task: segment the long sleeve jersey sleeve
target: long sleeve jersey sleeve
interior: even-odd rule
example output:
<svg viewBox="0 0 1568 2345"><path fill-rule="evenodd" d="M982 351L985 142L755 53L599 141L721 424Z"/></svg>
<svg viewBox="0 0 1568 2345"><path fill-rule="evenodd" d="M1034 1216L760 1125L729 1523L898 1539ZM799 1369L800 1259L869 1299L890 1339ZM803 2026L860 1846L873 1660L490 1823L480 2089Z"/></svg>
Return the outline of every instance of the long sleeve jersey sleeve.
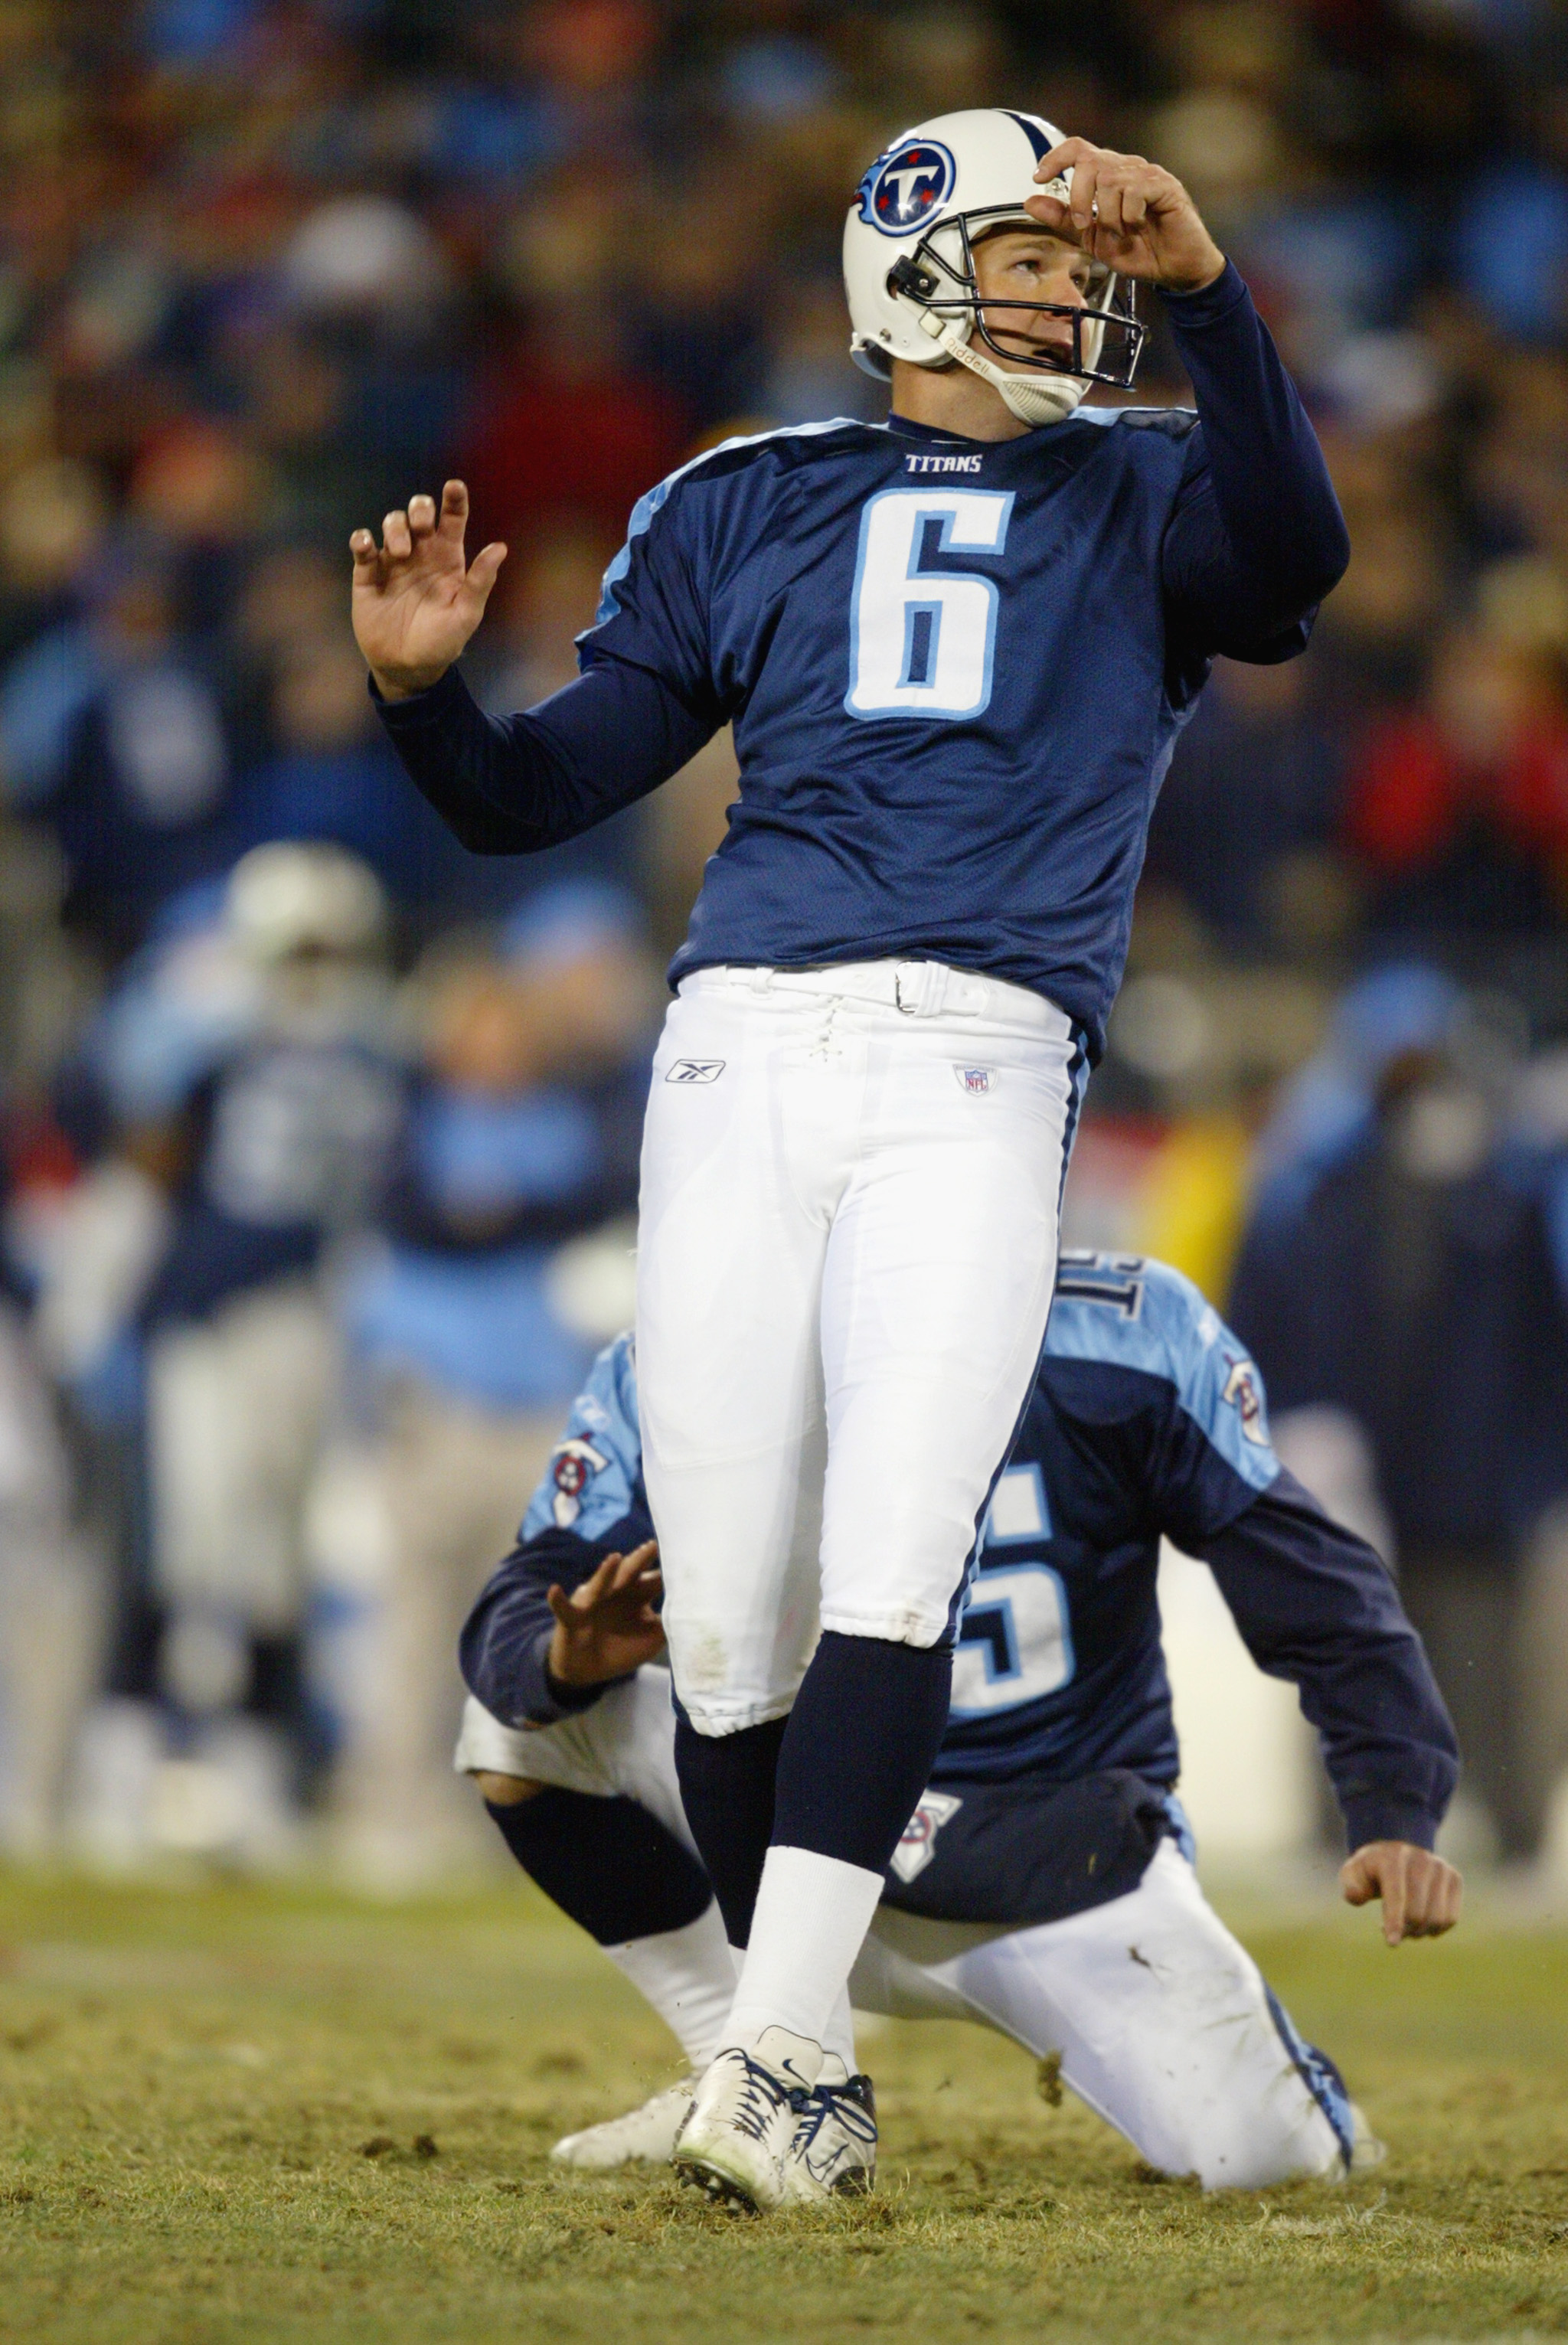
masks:
<svg viewBox="0 0 1568 2345"><path fill-rule="evenodd" d="M1278 637L1281 655L1299 647L1298 624L1336 584L1349 563L1349 540L1317 436L1289 375L1239 273L1230 262L1216 283L1195 295L1166 297L1166 310L1194 389L1201 432L1195 436L1196 458L1165 534L1164 570L1166 595L1183 627L1207 649L1253 657Z"/></svg>
<svg viewBox="0 0 1568 2345"><path fill-rule="evenodd" d="M1224 1528L1191 1544L1210 1568L1252 1657L1262 1670L1296 1684L1306 1718L1317 1729L1351 1848L1387 1838L1431 1848L1458 1779L1458 1750L1453 1730L1419 1639L1401 1609L1391 1576L1370 1547L1327 1516L1294 1477L1282 1467L1273 1483Z"/></svg>
<svg viewBox="0 0 1568 2345"><path fill-rule="evenodd" d="M716 731L719 717L687 705L665 680L638 665L606 659L532 710L500 718L481 711L454 666L433 688L396 703L377 698L378 711L408 775L464 846L481 855L532 854L580 835L653 790L687 763Z"/></svg>

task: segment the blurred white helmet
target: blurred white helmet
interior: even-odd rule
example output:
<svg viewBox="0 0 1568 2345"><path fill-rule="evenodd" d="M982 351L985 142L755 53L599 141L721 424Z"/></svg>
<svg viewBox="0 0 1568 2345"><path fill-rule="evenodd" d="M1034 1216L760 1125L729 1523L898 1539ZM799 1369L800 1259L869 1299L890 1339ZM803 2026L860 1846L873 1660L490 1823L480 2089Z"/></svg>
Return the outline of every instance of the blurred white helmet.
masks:
<svg viewBox="0 0 1568 2345"><path fill-rule="evenodd" d="M1032 427L1061 420L1072 412L1094 381L1130 387L1144 338L1132 282L1096 264L1082 306L980 299L972 255L975 241L998 228L1040 227L1023 208L1029 198L1044 193L1066 198L1071 173L1037 186L1033 171L1064 135L1044 118L1001 108L978 108L941 116L905 133L870 166L846 218L842 259L851 322L851 354L861 370L887 381L895 358L923 368L960 363L994 385L1011 411ZM1064 318L1072 329L1071 357L1031 356L995 340L988 319L1009 308Z"/></svg>
<svg viewBox="0 0 1568 2345"><path fill-rule="evenodd" d="M226 900L227 926L246 958L263 968L302 957L368 958L379 952L384 942L387 907L381 885L370 868L353 854L331 844L277 842L258 847L242 857L229 878Z"/></svg>

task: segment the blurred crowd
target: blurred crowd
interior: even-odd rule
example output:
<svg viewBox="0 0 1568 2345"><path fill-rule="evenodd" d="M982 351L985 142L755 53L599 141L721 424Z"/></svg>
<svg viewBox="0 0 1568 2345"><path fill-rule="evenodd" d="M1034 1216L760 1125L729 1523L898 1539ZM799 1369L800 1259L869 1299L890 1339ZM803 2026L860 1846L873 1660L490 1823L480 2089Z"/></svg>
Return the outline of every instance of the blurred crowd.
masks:
<svg viewBox="0 0 1568 2345"><path fill-rule="evenodd" d="M836 254L845 205L868 160L907 123L972 102L1016 104L1176 170L1250 281L1315 413L1350 526L1354 558L1302 662L1219 670L1181 745L1156 816L1128 979L1074 1166L1068 1239L1162 1253L1195 1275L1258 1353L1296 1470L1380 1538L1428 1640L1465 1740L1476 1828L1506 1857L1538 1853L1568 1751L1568 21L1554 0L949 0L942 5L691 0L0 0L0 1845L284 1863L327 1829L368 1878L414 1878L461 1855L474 1822L447 1780L455 1624L510 1534L588 1356L628 1313L640 1105L661 980L736 781L725 739L651 801L547 858L469 859L402 778L378 731L347 623L347 533L454 472L471 482L477 532L514 549L469 667L487 706L526 706L562 685L632 502L665 472L727 433L878 409L877 389L850 366ZM1157 314L1135 400L1187 395Z"/></svg>

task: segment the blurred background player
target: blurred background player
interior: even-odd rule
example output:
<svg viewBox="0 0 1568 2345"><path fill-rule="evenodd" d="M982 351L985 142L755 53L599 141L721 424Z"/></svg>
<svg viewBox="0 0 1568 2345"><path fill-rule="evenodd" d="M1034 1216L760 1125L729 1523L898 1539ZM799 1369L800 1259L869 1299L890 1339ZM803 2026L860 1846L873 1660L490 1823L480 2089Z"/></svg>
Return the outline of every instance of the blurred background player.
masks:
<svg viewBox="0 0 1568 2345"><path fill-rule="evenodd" d="M742 787L671 977L677 993L655 1063L643 1154L637 1279L650 1493L665 1559L685 1802L746 1967L726 2044L699 2091L680 2149L687 2178L756 2208L778 2202L795 2093L811 2086L889 1857L942 1737L957 1606L1044 1334L1055 1260L1057 1211L1084 1072L1101 1051L1154 794L1217 652L1270 665L1298 653L1346 560L1345 531L1311 427L1245 287L1170 173L1006 109L945 113L904 134L868 168L844 228L851 350L893 393L888 426L823 422L721 446L639 501L572 685L524 716L487 718L453 665L477 626L506 550L493 541L466 563L467 491L456 481L354 535L353 620L388 728L412 776L464 842L485 852L549 848L656 788L733 717ZM1141 344L1129 287L1159 285L1194 382L1198 417L1073 421L1091 384L1129 387Z"/></svg>
<svg viewBox="0 0 1568 2345"><path fill-rule="evenodd" d="M201 1751L235 1782L244 1821L229 1836L256 1854L286 1840L307 1754L302 1641L307 1596L304 1512L338 1391L340 1348L325 1278L334 1249L376 1209L402 1113L403 1077L391 1034L383 894L368 868L335 847L273 844L243 858L217 900L189 903L185 922L133 963L88 1044L75 1100L77 1122L102 1121L110 1161L83 1199L82 1257L64 1233L65 1271L50 1300L55 1325L97 1315L97 1358L81 1364L101 1390L117 1380L127 1468L127 1570L117 1593L109 1683L120 1704L102 1716L91 1765L105 1801L131 1800L162 1731L147 1703L161 1700L187 1755Z"/></svg>
<svg viewBox="0 0 1568 2345"><path fill-rule="evenodd" d="M455 1801L448 1761L461 1696L450 1660L463 1617L515 1525L516 1494L542 1474L566 1402L581 1382L606 1320L591 1285L608 1276L610 1316L624 1306L630 1280L638 1140L657 980L646 962L636 906L607 886L577 880L545 888L491 940L479 934L442 949L414 979L420 1056L378 1226L342 1280L338 1310L350 1351L350 1416L384 1529L385 1573L377 1592L379 1627L364 1655L339 1790L356 1862L383 1882L442 1871L472 1838L472 1815Z"/></svg>
<svg viewBox="0 0 1568 2345"><path fill-rule="evenodd" d="M1306 2043L1196 1886L1156 1595L1161 1535L1208 1562L1256 1662L1295 1683L1322 1744L1351 1851L1340 1884L1353 1904L1381 1896L1387 1941L1442 1933L1459 1917L1460 1878L1431 1849L1458 1771L1452 1731L1422 1652L1378 1556L1323 1512L1273 1454L1257 1371L1198 1291L1163 1265L1134 1257L1069 1254L1062 1262L1044 1355L1014 1449L993 1499L959 1636L951 1716L932 1780L900 1842L851 1987L859 2007L901 2016L973 2016L1060 2060L1062 2077L1162 2171L1254 2188L1298 2174L1341 2173L1371 2154L1333 2064ZM640 1440L632 1341L624 1335L599 1358L522 1531L465 1629L462 1659L472 1693L458 1752L524 1869L591 1933L673 2026L697 2072L724 2028L728 1973L719 1927L678 1798ZM866 2086L846 2037L829 2081L803 2106L787 2168L791 2198L871 2186L876 2153ZM689 2084L556 2147L555 2156L583 2166L668 2154L690 2098Z"/></svg>

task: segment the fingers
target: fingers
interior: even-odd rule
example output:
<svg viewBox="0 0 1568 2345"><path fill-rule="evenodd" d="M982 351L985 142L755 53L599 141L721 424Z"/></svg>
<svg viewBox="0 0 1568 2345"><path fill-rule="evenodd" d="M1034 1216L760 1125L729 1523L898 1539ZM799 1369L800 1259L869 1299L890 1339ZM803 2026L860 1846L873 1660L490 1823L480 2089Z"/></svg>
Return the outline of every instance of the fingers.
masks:
<svg viewBox="0 0 1568 2345"><path fill-rule="evenodd" d="M1405 1930L1406 1937L1433 1937L1445 1934L1458 1921L1462 1893L1462 1881L1456 1869L1430 1852L1413 1852L1410 1862Z"/></svg>
<svg viewBox="0 0 1568 2345"><path fill-rule="evenodd" d="M1151 211L1176 189L1169 175L1140 156L1117 154L1076 138L1061 142L1038 164L1035 181L1047 182L1065 172L1072 172L1068 201L1043 194L1028 199L1025 208L1045 227L1080 244L1098 259L1112 265L1140 239L1149 226Z"/></svg>
<svg viewBox="0 0 1568 2345"><path fill-rule="evenodd" d="M1342 1894L1347 1903L1359 1907L1371 1901L1378 1893L1376 1881L1368 1864L1363 1852L1357 1852L1341 1866L1339 1877Z"/></svg>
<svg viewBox="0 0 1568 2345"><path fill-rule="evenodd" d="M1051 233L1074 244L1079 240L1067 203L1054 196L1040 193L1026 199L1023 208Z"/></svg>
<svg viewBox="0 0 1568 2345"><path fill-rule="evenodd" d="M1383 1908L1382 1931L1386 1943L1392 1946L1400 1944L1405 1934L1408 1903L1408 1878L1407 1852L1401 1845L1385 1853L1379 1868Z"/></svg>
<svg viewBox="0 0 1568 2345"><path fill-rule="evenodd" d="M439 521L440 532L443 538L454 540L460 546L463 538L470 509L468 493L465 483L457 480L450 480L443 485Z"/></svg>
<svg viewBox="0 0 1568 2345"><path fill-rule="evenodd" d="M467 584L482 602L487 600L508 550L504 543L495 542L486 545L475 558L467 574ZM447 534L443 521L442 535Z"/></svg>
<svg viewBox="0 0 1568 2345"><path fill-rule="evenodd" d="M657 1553L657 1541L650 1540L641 1544L623 1558L613 1558L617 1567L611 1582L612 1590L619 1592L646 1574L651 1559Z"/></svg>
<svg viewBox="0 0 1568 2345"><path fill-rule="evenodd" d="M567 1634L580 1634L585 1627L587 1617L603 1599L615 1568L621 1559L616 1554L602 1559L593 1573L568 1596L559 1586L553 1586L547 1592L547 1599L555 1620Z"/></svg>
<svg viewBox="0 0 1568 2345"><path fill-rule="evenodd" d="M1036 183L1047 183L1074 168L1080 160L1103 152L1082 137L1073 137L1062 141L1041 158L1033 176Z"/></svg>
<svg viewBox="0 0 1568 2345"><path fill-rule="evenodd" d="M1085 240L1093 224L1099 216L1098 190L1103 159L1092 151L1073 166L1068 202L1070 216L1080 240Z"/></svg>
<svg viewBox="0 0 1568 2345"><path fill-rule="evenodd" d="M423 492L411 498L408 507L391 510L383 518L382 548L378 550L373 533L366 528L354 531L349 543L357 573L367 579L372 570L384 569L385 561L409 560L417 546L433 537L439 528L444 537L454 533L460 544L467 513L467 494L461 483L448 482L439 513L433 498ZM497 569L506 549L490 547L485 553L498 556L493 566ZM452 502L454 490L461 502Z"/></svg>
<svg viewBox="0 0 1568 2345"><path fill-rule="evenodd" d="M361 586L379 583L382 573L381 554L372 533L362 528L351 534L350 549L352 559L355 586Z"/></svg>
<svg viewBox="0 0 1568 2345"><path fill-rule="evenodd" d="M594 1571L575 1591L570 1601L578 1616L594 1610L616 1587L616 1573L623 1560L619 1553L613 1553L602 1558Z"/></svg>
<svg viewBox="0 0 1568 2345"><path fill-rule="evenodd" d="M1462 1898L1462 1880L1456 1869L1433 1853L1406 1842L1371 1842L1354 1853L1340 1871L1342 1895L1354 1906L1381 1896L1383 1936L1391 1947L1407 1939L1438 1936L1453 1927L1459 1918Z"/></svg>

